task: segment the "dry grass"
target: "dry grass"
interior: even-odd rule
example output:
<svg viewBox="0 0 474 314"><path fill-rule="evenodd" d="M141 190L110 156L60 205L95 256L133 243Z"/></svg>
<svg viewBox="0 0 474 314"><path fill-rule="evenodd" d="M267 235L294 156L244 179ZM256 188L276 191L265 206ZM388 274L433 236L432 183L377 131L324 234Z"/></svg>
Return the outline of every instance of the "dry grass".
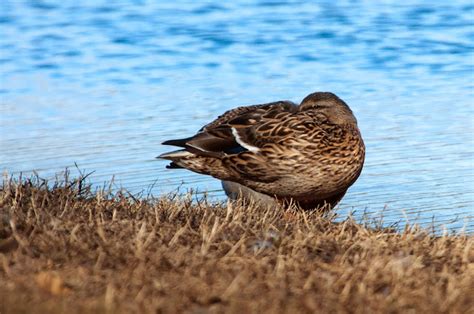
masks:
<svg viewBox="0 0 474 314"><path fill-rule="evenodd" d="M474 265L473 237L469 235L448 235L436 237L425 231L413 228L400 233L363 227L350 220L338 224L327 217L295 211L282 212L235 205L227 206L208 204L204 201L195 204L189 199L162 198L153 200L136 199L130 196L100 192L94 193L80 181L70 181L50 187L39 180L21 180L20 183L4 182L0 192L0 313L123 312L257 313L264 312L281 313L313 312L396 313L473 313Z"/></svg>

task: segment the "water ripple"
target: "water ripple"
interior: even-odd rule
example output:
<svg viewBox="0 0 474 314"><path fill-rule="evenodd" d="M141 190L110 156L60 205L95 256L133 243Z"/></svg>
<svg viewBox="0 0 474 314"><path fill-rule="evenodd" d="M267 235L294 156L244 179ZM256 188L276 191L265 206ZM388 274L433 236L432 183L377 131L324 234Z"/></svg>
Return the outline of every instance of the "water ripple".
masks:
<svg viewBox="0 0 474 314"><path fill-rule="evenodd" d="M115 176L116 187L124 187L135 193L151 188L154 195L191 188L209 192L211 198L222 201L223 195L217 180L184 171L166 171L164 162L153 158L167 149L159 144L166 139L190 135L211 119L232 107L281 99L300 100L308 93L317 90L329 90L338 94L350 104L356 114L367 145L367 161L362 175L343 200L338 211L343 219L353 209L377 218L382 212L388 224L407 220L427 225L434 221L438 224L474 232L474 123L472 119L474 112L474 52L472 22L474 7L470 1L429 4L419 1L358 2L346 1L319 4L303 1L235 1L222 4L181 0L170 2L97 3L89 0L79 2L3 0L0 14L0 169L12 173L37 171L48 178L67 167L74 169L76 162L87 171L96 171L90 178L99 185Z"/></svg>

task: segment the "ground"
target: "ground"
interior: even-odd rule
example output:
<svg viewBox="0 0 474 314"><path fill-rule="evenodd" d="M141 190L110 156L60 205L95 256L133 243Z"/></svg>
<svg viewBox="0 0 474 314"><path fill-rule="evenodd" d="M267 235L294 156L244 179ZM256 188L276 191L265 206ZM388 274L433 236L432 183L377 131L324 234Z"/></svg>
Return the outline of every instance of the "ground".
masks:
<svg viewBox="0 0 474 314"><path fill-rule="evenodd" d="M362 225L350 220L335 223L330 214L311 213L290 209L285 211L238 204L214 204L191 197L136 197L123 192L92 191L82 180L69 180L48 184L37 179L5 179L0 192L0 313L174 313L179 312L202 313L331 313L335 312L370 313L473 313L474 301L471 294L474 288L474 237L470 235L436 235L427 230L411 227L399 232L392 230Z"/></svg>

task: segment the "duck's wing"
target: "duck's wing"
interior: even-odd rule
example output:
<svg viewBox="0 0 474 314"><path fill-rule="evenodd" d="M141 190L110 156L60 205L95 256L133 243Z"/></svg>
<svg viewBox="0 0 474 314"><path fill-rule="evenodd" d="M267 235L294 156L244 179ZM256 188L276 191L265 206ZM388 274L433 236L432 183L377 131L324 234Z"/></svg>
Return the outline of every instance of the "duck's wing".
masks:
<svg viewBox="0 0 474 314"><path fill-rule="evenodd" d="M269 183L291 174L304 172L308 166L308 162L314 159L331 145L330 134L345 132L339 126L328 124L325 116L317 113L299 112L278 112L273 116L269 114L265 116L257 123L249 127L244 123L240 127L237 119L229 122L233 127L233 132L238 141L250 146L248 150L239 154L226 156L223 160L224 165L236 173L236 177L246 181L249 186L258 182ZM252 188L259 189L258 184ZM345 138L341 134L340 138ZM246 117L238 117L241 119Z"/></svg>
<svg viewBox="0 0 474 314"><path fill-rule="evenodd" d="M298 107L296 104L290 101L279 101L275 102L248 106L243 106L232 109L227 111L216 119L208 124L202 127L200 131L213 129L219 127L223 126L233 121L237 121L245 119L250 119L252 118L256 121L247 121L251 123L258 121L265 117L273 114L279 112L296 112Z"/></svg>
<svg viewBox="0 0 474 314"><path fill-rule="evenodd" d="M265 144L265 141L258 137L256 133L256 129L265 125L271 121L275 122L282 116L291 114L297 111L297 105L289 101L279 101L279 102L235 108L226 112L210 123L201 128L196 135L188 138L167 141L162 144L167 145L172 145L181 147L190 152L199 156L214 157L221 157L231 154L237 154L244 151L249 151L258 150L261 145Z"/></svg>

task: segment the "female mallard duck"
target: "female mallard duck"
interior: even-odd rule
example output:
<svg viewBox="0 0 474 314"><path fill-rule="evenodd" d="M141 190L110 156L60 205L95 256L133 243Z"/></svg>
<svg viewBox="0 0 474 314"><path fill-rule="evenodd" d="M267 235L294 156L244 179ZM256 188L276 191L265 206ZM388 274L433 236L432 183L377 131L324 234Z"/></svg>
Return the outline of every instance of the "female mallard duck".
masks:
<svg viewBox="0 0 474 314"><path fill-rule="evenodd" d="M200 129L196 135L183 139L166 141L162 144L183 147L183 149L163 154L158 157L172 161L166 168L185 168L198 173L209 175L222 180L227 194L232 197L241 194L245 197L263 201L294 202L304 209L331 208L336 205L359 176L363 166L365 155L365 147L353 113L345 102L332 93L326 92L316 92L305 97L299 106L289 101L281 101L265 104L240 107L228 111Z"/></svg>

